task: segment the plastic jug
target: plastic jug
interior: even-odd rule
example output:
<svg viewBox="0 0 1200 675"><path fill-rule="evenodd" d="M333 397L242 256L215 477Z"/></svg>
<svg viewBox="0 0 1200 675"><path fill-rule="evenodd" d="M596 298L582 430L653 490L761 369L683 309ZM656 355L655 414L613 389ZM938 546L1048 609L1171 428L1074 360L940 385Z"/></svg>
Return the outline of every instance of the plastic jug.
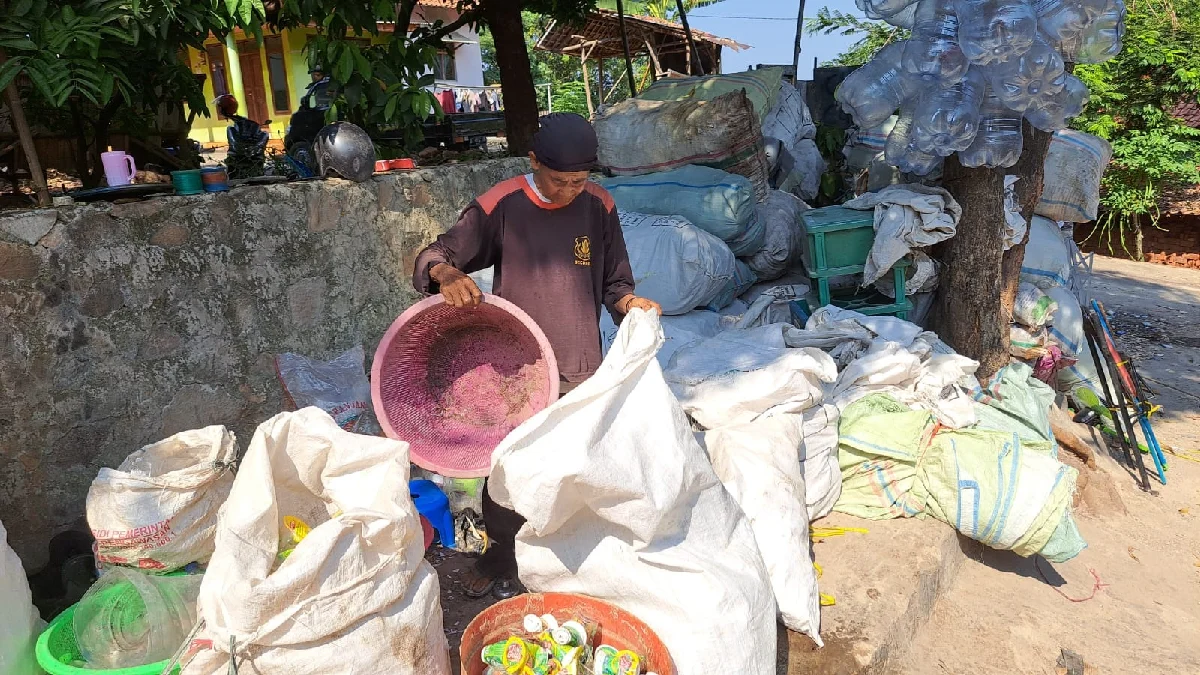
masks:
<svg viewBox="0 0 1200 675"><path fill-rule="evenodd" d="M111 151L100 154L108 185L113 186L130 185L137 170L133 157L122 151Z"/></svg>

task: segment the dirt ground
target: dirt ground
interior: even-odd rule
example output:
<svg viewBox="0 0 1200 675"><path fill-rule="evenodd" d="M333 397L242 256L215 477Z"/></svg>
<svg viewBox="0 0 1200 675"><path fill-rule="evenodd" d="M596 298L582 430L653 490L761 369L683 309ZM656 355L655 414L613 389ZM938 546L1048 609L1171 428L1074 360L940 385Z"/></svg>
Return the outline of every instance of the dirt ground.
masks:
<svg viewBox="0 0 1200 675"><path fill-rule="evenodd" d="M1131 473L1110 456L1100 458L1101 467L1111 476L1121 503L1111 499L1077 509L1077 522L1089 546L1077 559L1058 565L990 550L966 562L947 595L940 599L929 623L919 632L903 672L915 675L1053 673L1063 648L1078 654L1094 673L1200 674L1200 462L1168 454L1168 483L1147 494L1139 489ZM1136 362L1140 371L1160 393L1156 401L1166 409L1154 426L1160 442L1182 453L1200 448L1200 375L1195 364L1200 354L1200 271L1096 257L1092 290L1110 315L1119 344Z"/></svg>

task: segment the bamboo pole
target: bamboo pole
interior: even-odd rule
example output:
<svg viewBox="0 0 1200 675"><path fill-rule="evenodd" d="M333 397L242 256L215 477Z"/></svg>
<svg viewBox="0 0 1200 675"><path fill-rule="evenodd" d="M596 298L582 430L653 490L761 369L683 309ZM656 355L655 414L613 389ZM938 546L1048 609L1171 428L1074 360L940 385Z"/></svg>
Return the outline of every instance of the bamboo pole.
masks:
<svg viewBox="0 0 1200 675"><path fill-rule="evenodd" d="M626 67L626 72L629 84L631 98L637 95L637 89L626 27L622 0L616 0L616 5L618 14L619 26Z"/></svg>
<svg viewBox="0 0 1200 675"><path fill-rule="evenodd" d="M689 63L692 67L695 75L705 75L704 70L687 18L684 6L682 0L676 0L677 9L680 21L684 29L690 59Z"/></svg>

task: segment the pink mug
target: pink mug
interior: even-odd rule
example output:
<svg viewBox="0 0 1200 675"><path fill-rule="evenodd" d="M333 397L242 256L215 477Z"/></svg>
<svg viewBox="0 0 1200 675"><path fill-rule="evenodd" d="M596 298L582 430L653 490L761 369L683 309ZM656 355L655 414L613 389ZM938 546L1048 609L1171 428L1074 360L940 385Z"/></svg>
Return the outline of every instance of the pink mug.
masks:
<svg viewBox="0 0 1200 675"><path fill-rule="evenodd" d="M113 186L129 185L137 171L133 157L122 151L111 151L100 154L108 185Z"/></svg>

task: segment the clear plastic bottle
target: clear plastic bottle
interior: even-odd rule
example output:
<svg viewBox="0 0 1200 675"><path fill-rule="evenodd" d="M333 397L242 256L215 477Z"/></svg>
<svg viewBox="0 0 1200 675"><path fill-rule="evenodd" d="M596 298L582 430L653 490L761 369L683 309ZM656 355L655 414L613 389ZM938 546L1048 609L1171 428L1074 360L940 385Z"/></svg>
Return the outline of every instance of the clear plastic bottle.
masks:
<svg viewBox="0 0 1200 675"><path fill-rule="evenodd" d="M868 18L876 20L885 19L893 16L899 13L915 3L918 0L856 0L856 6L865 13Z"/></svg>
<svg viewBox="0 0 1200 675"><path fill-rule="evenodd" d="M1055 95L1063 88L1065 81L1065 66L1058 52L1039 36L1030 49L1020 56L988 68L986 72L992 90L1005 106L1017 112L1024 112L1033 101Z"/></svg>
<svg viewBox="0 0 1200 675"><path fill-rule="evenodd" d="M1038 28L1048 43L1055 46L1069 43L1081 36L1086 27L1092 23L1106 8L1106 0L1033 0L1034 9L1038 19Z"/></svg>
<svg viewBox="0 0 1200 675"><path fill-rule="evenodd" d="M914 125L912 131L912 145L921 152L945 156L969 147L975 136L978 128L980 107L985 93L984 75L979 68L971 68L958 83L946 88L930 88L919 99L914 110Z"/></svg>
<svg viewBox="0 0 1200 675"><path fill-rule="evenodd" d="M1115 57L1121 51L1125 28L1126 9L1122 0L1114 0L1104 12L1084 31L1074 58L1074 63L1087 64L1101 63Z"/></svg>
<svg viewBox="0 0 1200 675"><path fill-rule="evenodd" d="M1037 31L1037 18L1031 5L1025 0L955 0L954 8L959 21L958 41L969 62L974 65L987 65L1003 62L1022 54L1031 46Z"/></svg>
<svg viewBox="0 0 1200 675"><path fill-rule="evenodd" d="M901 65L901 58L907 42L902 40L891 44L879 51L872 60L851 73L838 87L834 96L844 111L853 117L856 125L863 129L875 127L888 119L901 104L913 97L919 90L919 80L905 71Z"/></svg>
<svg viewBox="0 0 1200 675"><path fill-rule="evenodd" d="M1023 149L1022 126L1022 115L1007 108L989 89L980 108L980 121L975 139L967 149L959 153L959 160L964 167L1008 168L1014 165L1019 158Z"/></svg>
<svg viewBox="0 0 1200 675"><path fill-rule="evenodd" d="M1088 88L1083 82L1071 74L1066 74L1064 88L1053 96L1045 97L1032 103L1025 113L1025 118L1035 127L1041 130L1051 132L1066 128L1070 119L1079 115L1083 110L1089 96Z"/></svg>
<svg viewBox="0 0 1200 675"><path fill-rule="evenodd" d="M914 119L914 111L909 108L901 111L896 124L889 136L885 150L885 158L887 162L902 172L923 176L928 174L940 164L942 160L940 156L919 151L912 145L912 131Z"/></svg>
<svg viewBox="0 0 1200 675"><path fill-rule="evenodd" d="M958 43L958 20L953 8L953 0L921 0L917 3L911 35L903 54L903 64L906 71L918 76L928 85L945 86L961 79L965 73L968 65L966 57Z"/></svg>

